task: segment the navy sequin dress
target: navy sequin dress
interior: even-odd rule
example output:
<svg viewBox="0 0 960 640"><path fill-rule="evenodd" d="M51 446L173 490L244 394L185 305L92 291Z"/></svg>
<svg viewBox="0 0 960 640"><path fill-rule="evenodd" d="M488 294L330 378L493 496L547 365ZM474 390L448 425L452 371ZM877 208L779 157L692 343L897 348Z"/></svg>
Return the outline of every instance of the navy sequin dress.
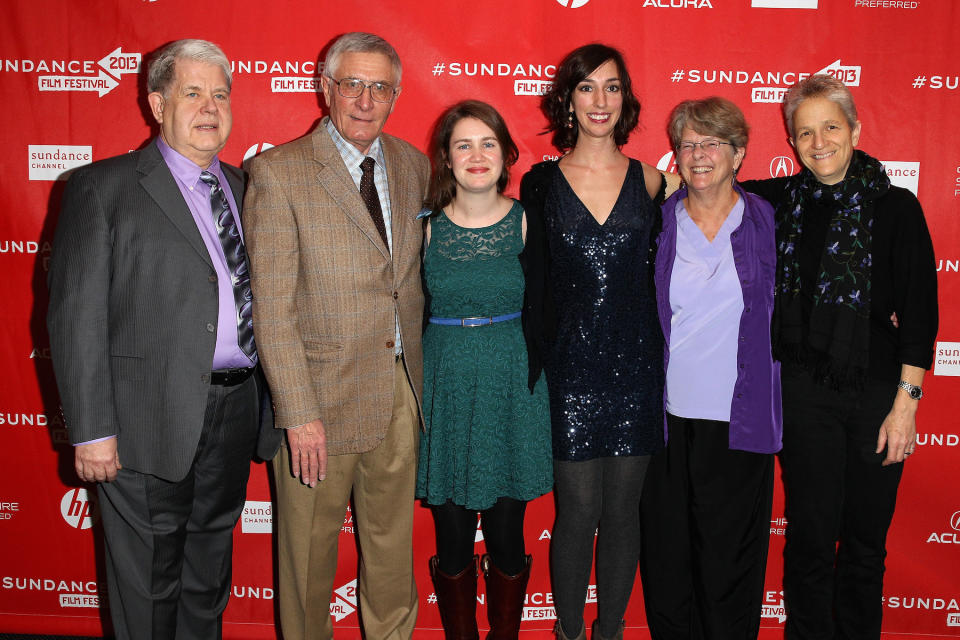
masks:
<svg viewBox="0 0 960 640"><path fill-rule="evenodd" d="M653 258L650 250L655 231L659 231L659 209L647 193L641 162L631 159L621 192L607 220L601 226L572 190L558 166L545 196L544 215L550 258L549 280L558 318L557 336L545 360L552 422L554 459L565 461L582 461L600 457L649 455L663 448L663 343L652 282Z"/></svg>

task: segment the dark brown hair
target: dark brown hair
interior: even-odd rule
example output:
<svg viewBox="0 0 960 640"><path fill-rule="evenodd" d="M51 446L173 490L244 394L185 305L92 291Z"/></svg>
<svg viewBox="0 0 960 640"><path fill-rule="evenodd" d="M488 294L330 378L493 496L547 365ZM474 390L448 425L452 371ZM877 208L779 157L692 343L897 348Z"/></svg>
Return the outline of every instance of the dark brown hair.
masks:
<svg viewBox="0 0 960 640"><path fill-rule="evenodd" d="M568 54L559 65L552 87L542 98L541 108L549 122L543 133L552 133L552 143L559 151L564 152L574 147L579 133L577 120L573 118L572 127L568 127L572 93L580 83L604 63L611 60L616 64L621 85L623 100L620 117L614 128L614 140L617 147L626 144L631 133L638 123L641 106L633 91L630 77L623 57L618 49L598 43L594 43L579 47Z"/></svg>
<svg viewBox="0 0 960 640"><path fill-rule="evenodd" d="M497 188L498 194L503 192L509 180L509 169L517 160L519 156L518 148L511 136L504 120L497 110L488 104L477 100L466 100L448 107L438 119L434 127L429 148L433 172L426 203L427 207L437 210L449 204L456 194L456 183L452 170L448 165L450 142L454 128L458 122L466 118L474 118L488 126L496 137L502 150L504 162L503 170L498 179Z"/></svg>

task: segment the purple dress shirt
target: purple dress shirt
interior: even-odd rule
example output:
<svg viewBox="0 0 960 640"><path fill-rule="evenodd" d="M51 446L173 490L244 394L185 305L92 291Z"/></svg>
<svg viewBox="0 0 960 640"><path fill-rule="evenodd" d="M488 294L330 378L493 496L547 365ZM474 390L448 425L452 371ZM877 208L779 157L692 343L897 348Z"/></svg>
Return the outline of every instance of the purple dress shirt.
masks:
<svg viewBox="0 0 960 640"><path fill-rule="evenodd" d="M213 370L232 368L248 368L254 364L239 347L236 317L237 313L230 274L212 214L210 200L210 188L200 180L200 174L204 169L174 150L158 137L157 145L183 196L197 225L217 274L219 305L215 350L212 365ZM206 170L217 177L233 213L236 225L242 236L242 229L238 208L230 186L220 168L219 160L216 156Z"/></svg>
<svg viewBox="0 0 960 640"><path fill-rule="evenodd" d="M670 354L666 377L666 409L671 414L679 417L729 422L732 400L737 374L738 332L743 310L743 297L732 251L731 232L741 225L744 207L743 200L739 199L711 242L690 217L681 200L677 201L675 212L677 230L676 253L670 287L671 331L668 345Z"/></svg>
<svg viewBox="0 0 960 640"><path fill-rule="evenodd" d="M776 261L774 209L766 200L743 191L737 184L733 186L744 203L743 221L730 235L734 261L742 292L743 306L737 334L737 375L731 400L729 439L729 448L759 453L774 453L780 450L782 439L782 419L779 364L771 358L770 324L773 310ZM657 240L655 278L658 312L665 340L664 359L665 370L669 365L669 350L671 327L670 285L677 252L677 229L676 206L678 201L686 197L686 189L680 189L669 198L662 207L663 221L662 231ZM664 438L667 433L664 419Z"/></svg>

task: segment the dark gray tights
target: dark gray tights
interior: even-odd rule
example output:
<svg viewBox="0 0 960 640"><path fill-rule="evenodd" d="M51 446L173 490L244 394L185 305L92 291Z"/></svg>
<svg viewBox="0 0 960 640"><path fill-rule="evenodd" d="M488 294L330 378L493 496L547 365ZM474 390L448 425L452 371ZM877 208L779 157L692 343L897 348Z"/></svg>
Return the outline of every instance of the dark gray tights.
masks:
<svg viewBox="0 0 960 640"><path fill-rule="evenodd" d="M602 637L612 637L618 629L630 597L637 570L640 548L639 504L644 478L651 456L602 457L582 462L554 461L556 509L556 518L551 538L550 556L552 583L556 611L565 634L573 638L583 626L583 612L593 557L594 532L596 531L598 620Z"/></svg>

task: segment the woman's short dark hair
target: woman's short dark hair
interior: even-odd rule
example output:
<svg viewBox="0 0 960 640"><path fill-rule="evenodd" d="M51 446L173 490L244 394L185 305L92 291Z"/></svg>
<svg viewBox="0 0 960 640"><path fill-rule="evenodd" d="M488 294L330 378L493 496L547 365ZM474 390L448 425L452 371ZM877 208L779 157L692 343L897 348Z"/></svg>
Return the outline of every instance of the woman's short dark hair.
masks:
<svg viewBox="0 0 960 640"><path fill-rule="evenodd" d="M503 153L504 166L497 183L498 194L503 192L509 180L509 168L518 160L519 150L511 136L504 120L497 110L488 104L477 100L465 100L449 107L441 115L434 126L429 149L433 173L425 206L437 210L449 204L456 194L456 183L452 170L448 165L450 141L456 124L466 118L474 118L485 124L492 130L498 141Z"/></svg>
<svg viewBox="0 0 960 640"><path fill-rule="evenodd" d="M614 128L614 140L617 147L626 144L630 134L638 123L641 106L633 91L630 77L623 57L619 50L596 42L578 48L569 53L558 66L552 87L542 98L541 107L549 122L543 133L552 133L552 143L559 151L564 152L574 147L580 131L575 117L572 126L568 127L572 93L579 84L604 63L611 60L616 64L620 81L623 100L620 117Z"/></svg>

